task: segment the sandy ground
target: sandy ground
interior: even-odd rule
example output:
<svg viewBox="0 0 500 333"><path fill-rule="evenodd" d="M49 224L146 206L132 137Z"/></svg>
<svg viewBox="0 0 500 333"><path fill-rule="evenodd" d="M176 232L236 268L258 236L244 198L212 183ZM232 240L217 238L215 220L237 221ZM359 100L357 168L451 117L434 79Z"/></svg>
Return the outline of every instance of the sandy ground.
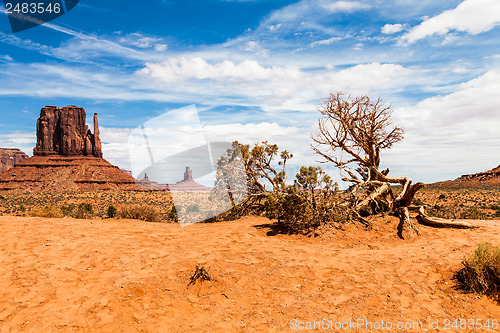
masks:
<svg viewBox="0 0 500 333"><path fill-rule="evenodd" d="M330 328L332 332L352 331L367 332L388 330L376 329L383 320L386 329L390 323L394 332L398 323L422 323L420 327L397 331L426 332L479 332L475 330L451 326L456 318L500 320L500 305L487 298L465 293L456 289L453 273L461 267L460 260L482 240L500 244L500 221L482 221L481 228L474 230L442 230L421 226L422 237L404 241L395 236L396 220L389 218L376 220L377 230L366 232L351 226L345 231L333 230L314 238L295 235L274 234L267 219L251 217L228 223L191 225L187 227L129 220L88 220L0 217L0 332L20 331L37 332L79 331L88 332L227 332L250 331L259 332L296 331L320 321L323 328ZM215 280L187 286L197 264L204 266ZM348 329L349 321L358 325L356 329ZM498 331L484 328L481 332Z"/></svg>

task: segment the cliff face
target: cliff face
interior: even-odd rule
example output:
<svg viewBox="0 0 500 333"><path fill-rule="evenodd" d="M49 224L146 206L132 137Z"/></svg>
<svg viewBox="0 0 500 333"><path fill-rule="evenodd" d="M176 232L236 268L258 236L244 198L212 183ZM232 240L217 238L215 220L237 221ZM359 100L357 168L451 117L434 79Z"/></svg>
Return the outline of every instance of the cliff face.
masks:
<svg viewBox="0 0 500 333"><path fill-rule="evenodd" d="M0 148L0 173L5 171L11 168L16 164L22 161L23 160L28 158L28 155L27 155L19 149L4 148Z"/></svg>
<svg viewBox="0 0 500 333"><path fill-rule="evenodd" d="M70 156L89 156L102 157L101 141L99 137L99 133L97 119L97 114L94 114L94 133L93 135L86 124L86 113L84 109L74 106L68 106L61 108L53 106L47 106L41 109L40 117L37 121L37 144L33 152L35 156L49 156L53 155Z"/></svg>

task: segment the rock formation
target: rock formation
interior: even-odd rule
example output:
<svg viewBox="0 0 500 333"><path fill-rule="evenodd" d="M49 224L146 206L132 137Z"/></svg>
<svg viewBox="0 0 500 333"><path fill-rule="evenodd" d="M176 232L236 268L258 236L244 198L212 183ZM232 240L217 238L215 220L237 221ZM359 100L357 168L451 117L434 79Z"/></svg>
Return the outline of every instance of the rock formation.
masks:
<svg viewBox="0 0 500 333"><path fill-rule="evenodd" d="M27 155L19 149L7 148L0 148L0 173L5 171L11 168L16 164L25 159L29 158L29 156Z"/></svg>
<svg viewBox="0 0 500 333"><path fill-rule="evenodd" d="M47 106L41 109L40 117L37 121L37 144L33 152L35 156L49 156L53 155L72 156L89 156L102 157L101 141L99 137L99 131L97 119L97 114L94 114L94 133L93 135L86 124L86 113L84 109L74 106L68 106L61 108L54 106Z"/></svg>
<svg viewBox="0 0 500 333"><path fill-rule="evenodd" d="M1 174L0 175L0 190L11 191L29 192L36 191L77 191L86 190L90 191L103 190L138 190L136 183L134 178L120 171L118 167L111 164L102 158L98 158L93 156L34 156L19 162L16 166Z"/></svg>
<svg viewBox="0 0 500 333"><path fill-rule="evenodd" d="M150 190L165 190L165 185L160 184L154 181L150 180L146 172L143 178L143 179L137 181L137 184L140 188Z"/></svg>
<svg viewBox="0 0 500 333"><path fill-rule="evenodd" d="M455 180L459 181L476 181L483 182L495 180L500 180L500 164L499 166L491 170L474 174L464 175L463 175Z"/></svg>
<svg viewBox="0 0 500 333"><path fill-rule="evenodd" d="M96 114L94 114L94 135L85 124L86 114L84 109L73 106L58 108L54 106L49 106L42 108L37 124L37 144L34 150L34 156L23 160L7 171L0 174L0 190L29 192L34 191L75 191L86 190L90 191L101 190L139 190L133 177L122 172L118 167L111 164L102 158L101 144Z"/></svg>
<svg viewBox="0 0 500 333"><path fill-rule="evenodd" d="M186 170L184 173L184 177L183 181L192 181L194 182L192 174L192 171L190 167L188 166L187 165Z"/></svg>
<svg viewBox="0 0 500 333"><path fill-rule="evenodd" d="M499 166L488 171L472 174L463 175L458 178L457 179L434 183L429 186L433 187L451 187L455 188L466 187L476 187L480 188L489 187L500 187L500 164Z"/></svg>
<svg viewBox="0 0 500 333"><path fill-rule="evenodd" d="M203 192L210 191L211 188L200 184L194 181L191 168L187 165L184 175L184 179L174 184L169 184L165 185L168 191L175 191L196 192Z"/></svg>

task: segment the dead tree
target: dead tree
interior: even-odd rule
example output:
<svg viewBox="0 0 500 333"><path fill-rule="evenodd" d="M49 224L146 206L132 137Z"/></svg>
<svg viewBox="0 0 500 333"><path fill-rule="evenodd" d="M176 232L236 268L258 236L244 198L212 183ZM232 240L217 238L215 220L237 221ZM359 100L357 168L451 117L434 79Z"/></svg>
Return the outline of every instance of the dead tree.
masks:
<svg viewBox="0 0 500 333"><path fill-rule="evenodd" d="M369 228L371 224L364 218L380 210L390 211L399 217L398 235L402 238L415 234L420 235L418 228L410 219L409 208L415 194L426 185L420 182L412 185L412 180L406 177L388 177L389 169L379 171L381 150L390 148L396 143L403 139L403 129L392 124L391 115L391 106L385 106L380 98L373 102L366 96L357 97L353 99L349 95L346 99L342 93L337 93L324 100L319 110L322 116L318 123L318 133L312 136L314 143L311 148L324 158L326 162L330 162L340 169L345 176L342 180L353 183L349 190L352 195L351 208L355 217ZM448 227L470 227L465 225L428 217L421 208L417 220L421 223L435 226ZM393 191L391 184L400 184L402 188L401 192L396 196ZM347 154L347 158L339 157L337 153Z"/></svg>

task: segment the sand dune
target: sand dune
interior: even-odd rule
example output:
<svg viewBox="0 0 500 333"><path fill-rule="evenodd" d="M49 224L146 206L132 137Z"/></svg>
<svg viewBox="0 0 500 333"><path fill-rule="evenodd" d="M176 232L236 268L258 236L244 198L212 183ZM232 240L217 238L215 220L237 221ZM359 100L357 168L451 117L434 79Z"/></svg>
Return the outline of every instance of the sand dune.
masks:
<svg viewBox="0 0 500 333"><path fill-rule="evenodd" d="M346 231L332 230L314 238L295 235L274 234L267 219L252 217L228 223L191 225L187 227L129 220L88 220L0 217L0 332L21 331L33 332L70 331L98 332L180 332L287 331L314 321L329 320L333 323L366 320L373 322L422 322L423 328L408 331L439 331L428 329L429 323L438 320L442 331L453 332L443 329L444 320L458 318L491 320L500 318L500 306L492 300L456 290L456 284L452 279L453 272L461 267L460 260L482 240L500 244L500 221L482 221L481 228L474 230L440 230L421 226L422 237L403 242L395 236L396 220L389 218L376 220L377 230L366 232L349 225ZM187 286L197 264L204 265L215 280ZM358 331L371 331L361 327Z"/></svg>

